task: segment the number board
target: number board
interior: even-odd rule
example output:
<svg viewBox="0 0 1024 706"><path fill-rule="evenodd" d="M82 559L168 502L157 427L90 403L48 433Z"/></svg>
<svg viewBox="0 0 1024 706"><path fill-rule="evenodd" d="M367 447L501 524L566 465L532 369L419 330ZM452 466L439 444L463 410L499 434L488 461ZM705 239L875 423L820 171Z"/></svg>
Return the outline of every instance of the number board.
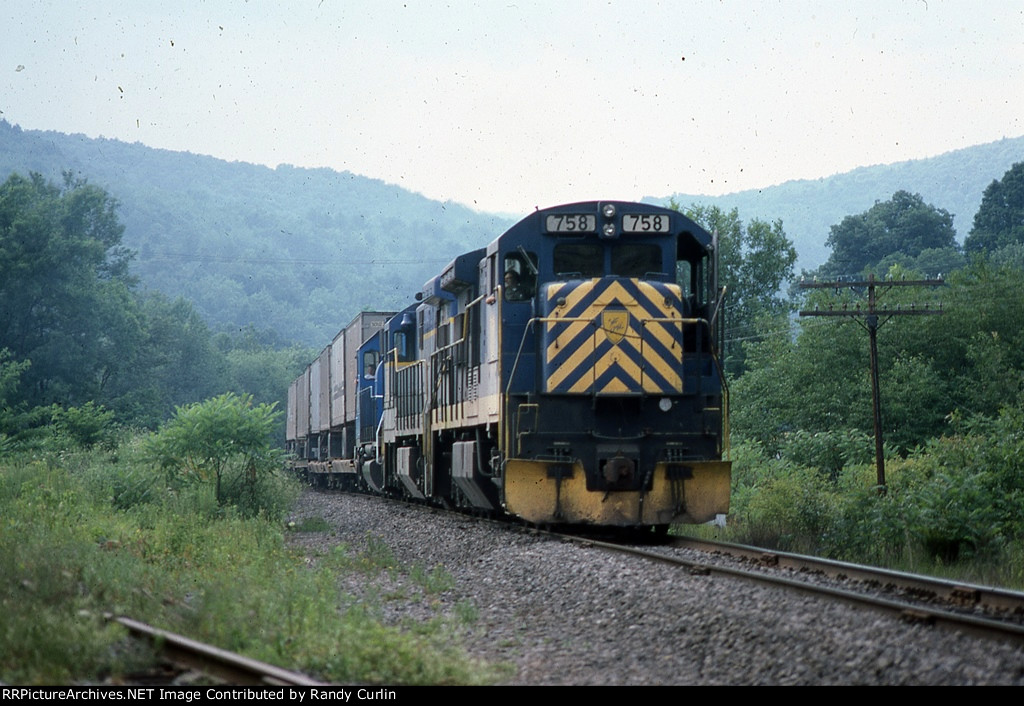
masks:
<svg viewBox="0 0 1024 706"><path fill-rule="evenodd" d="M590 233L595 232L597 224L596 216L591 214L558 214L546 216L545 225L546 232L551 233Z"/></svg>
<svg viewBox="0 0 1024 706"><path fill-rule="evenodd" d="M622 229L624 233L666 233L671 231L670 216L663 214L628 214L623 214L622 221Z"/></svg>

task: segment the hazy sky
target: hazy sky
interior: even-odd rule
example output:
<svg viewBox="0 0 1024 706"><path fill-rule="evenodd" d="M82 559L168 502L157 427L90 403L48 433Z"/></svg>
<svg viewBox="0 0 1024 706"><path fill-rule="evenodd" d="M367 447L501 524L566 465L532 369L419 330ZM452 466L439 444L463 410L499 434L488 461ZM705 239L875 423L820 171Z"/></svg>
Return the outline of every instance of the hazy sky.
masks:
<svg viewBox="0 0 1024 706"><path fill-rule="evenodd" d="M717 194L837 173L861 166L930 156L1024 132L1024 0L870 0L835 2L693 0L436 2L372 0L137 0L3 0L0 16L0 117L24 127L98 136L270 165L324 166L378 178L437 199L451 199L481 210L517 213L572 200L665 196L674 192Z"/></svg>

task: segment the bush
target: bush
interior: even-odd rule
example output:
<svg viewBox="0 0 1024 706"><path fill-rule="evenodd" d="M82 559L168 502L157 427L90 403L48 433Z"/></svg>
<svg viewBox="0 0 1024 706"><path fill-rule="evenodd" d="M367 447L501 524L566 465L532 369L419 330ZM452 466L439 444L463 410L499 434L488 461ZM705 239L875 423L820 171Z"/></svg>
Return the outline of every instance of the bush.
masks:
<svg viewBox="0 0 1024 706"><path fill-rule="evenodd" d="M55 406L52 413L52 422L54 430L58 436L63 437L85 448L90 448L98 444L110 449L114 444L113 413L91 401L80 407L72 407L65 409Z"/></svg>
<svg viewBox="0 0 1024 706"><path fill-rule="evenodd" d="M998 562L1005 581L1024 574L1020 550L1024 543L1024 434L1024 409L1006 407L996 419L975 417L965 421L954 417L953 434L932 440L906 458L888 454L886 494L877 493L874 464L866 461L868 437L860 432L790 433L778 455L769 456L757 442L742 442L733 448L734 489L730 521L738 540L765 546L796 549L847 560L932 569L956 562Z"/></svg>
<svg viewBox="0 0 1024 706"><path fill-rule="evenodd" d="M798 551L811 551L819 545L822 537L828 530L831 510L834 504L834 490L828 474L815 469L801 466L776 458L767 458L758 442L746 442L733 447L733 493L730 516L740 535L737 540L761 546Z"/></svg>
<svg viewBox="0 0 1024 706"><path fill-rule="evenodd" d="M781 448L781 456L798 465L817 468L835 478L848 465L871 463L874 455L873 439L871 435L855 429L833 431L811 432L800 430L789 433L784 436Z"/></svg>
<svg viewBox="0 0 1024 706"><path fill-rule="evenodd" d="M217 505L235 505L247 516L262 511L280 513L289 503L277 495L283 485L267 478L283 467L284 452L272 446L272 432L280 413L273 404L253 405L251 395L239 396L231 392L196 404L177 408L175 416L147 441L147 449L150 459L168 474L169 481L178 483L191 481L214 482Z"/></svg>

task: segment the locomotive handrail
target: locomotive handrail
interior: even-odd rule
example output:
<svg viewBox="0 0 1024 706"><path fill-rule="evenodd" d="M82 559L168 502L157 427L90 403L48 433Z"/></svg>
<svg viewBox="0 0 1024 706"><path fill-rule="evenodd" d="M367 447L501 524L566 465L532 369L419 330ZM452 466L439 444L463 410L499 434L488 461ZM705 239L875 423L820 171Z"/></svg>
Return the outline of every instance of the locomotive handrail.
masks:
<svg viewBox="0 0 1024 706"><path fill-rule="evenodd" d="M582 321L597 326L596 319L592 316L580 316L576 317L533 317L526 322L520 344L509 377L508 384L505 391L506 397L510 394L510 390L526 339L527 334L532 326L536 323L550 323L572 321ZM644 322L675 323L693 325L703 324L711 329L709 322L703 318L685 318L651 317L640 320ZM724 380L720 366L718 376ZM717 359L712 350L712 357L716 362L717 368Z"/></svg>
<svg viewBox="0 0 1024 706"><path fill-rule="evenodd" d="M527 333L539 319L538 317L531 317L525 324L523 333L517 353L510 372L508 383L505 392L503 401L505 408L504 418L502 424L504 428L504 450L506 454L510 452L512 442L511 435L511 423L509 417L509 408L510 390L526 339Z"/></svg>
<svg viewBox="0 0 1024 706"><path fill-rule="evenodd" d="M509 377L505 392L505 403L506 407L505 420L505 449L510 448L511 441L507 406L511 388L528 333L534 324L541 323L573 322L580 321L596 326L598 321L592 316L578 316L574 317L532 317L525 324L523 333ZM649 317L640 320L644 322L675 323L690 325L705 325L711 334L711 326L708 320L704 318ZM723 404L727 406L728 389L723 370L712 346L711 355L723 389ZM727 423L724 414L722 423Z"/></svg>
<svg viewBox="0 0 1024 706"><path fill-rule="evenodd" d="M690 324L698 324L703 323L707 325L710 324L705 318L684 318L662 317L635 317L642 322L675 323ZM561 322L570 321L584 321L596 324L595 316L589 316L565 317L535 317L530 321L537 321L543 323Z"/></svg>
<svg viewBox="0 0 1024 706"><path fill-rule="evenodd" d="M506 396L510 394L511 386L525 342L527 333L535 323L546 323L582 321L597 326L596 319L592 316L580 316L578 317L533 317L526 322L520 344L509 377L509 381L505 392ZM673 323L692 325L704 324L710 328L709 322L703 318L685 318L651 317L641 319L642 322Z"/></svg>

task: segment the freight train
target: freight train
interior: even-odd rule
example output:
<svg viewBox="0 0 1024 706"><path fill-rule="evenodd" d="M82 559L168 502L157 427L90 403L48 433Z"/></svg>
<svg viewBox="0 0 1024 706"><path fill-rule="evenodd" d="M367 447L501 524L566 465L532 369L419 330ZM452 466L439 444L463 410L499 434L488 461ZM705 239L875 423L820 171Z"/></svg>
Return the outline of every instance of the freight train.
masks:
<svg viewBox="0 0 1024 706"><path fill-rule="evenodd" d="M702 523L728 512L731 467L728 456L728 394L718 356L722 318L714 236L681 213L649 204L603 201L562 205L532 212L485 247L460 255L428 282L402 312L360 312L288 388L286 443L297 470L316 486L353 488L485 513L503 513L533 524L666 528L674 522Z"/></svg>

